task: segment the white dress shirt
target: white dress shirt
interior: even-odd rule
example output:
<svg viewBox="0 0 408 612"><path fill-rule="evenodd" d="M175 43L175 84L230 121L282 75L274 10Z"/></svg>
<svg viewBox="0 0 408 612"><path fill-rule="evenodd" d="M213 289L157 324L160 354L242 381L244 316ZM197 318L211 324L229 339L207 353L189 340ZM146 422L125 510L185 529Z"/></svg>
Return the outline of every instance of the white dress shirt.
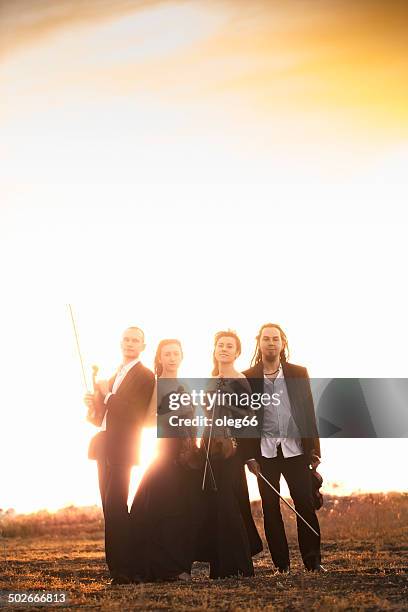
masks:
<svg viewBox="0 0 408 612"><path fill-rule="evenodd" d="M112 391L107 393L104 400L104 404L106 405L111 395L115 394L123 381L125 377L132 367L134 366L139 362L139 358L137 358L127 364L121 366L118 371L116 375L115 380L112 387ZM108 410L106 410L101 426L101 431L106 431L106 419Z"/></svg>
<svg viewBox="0 0 408 612"><path fill-rule="evenodd" d="M278 394L280 399L279 405L273 405L272 400L268 405L264 407L264 415L261 436L261 455L266 458L273 458L277 456L278 445L282 446L281 447L284 458L296 456L303 454L303 449L299 430L293 418L291 405L286 384L281 364L278 374L274 380L264 376L264 390L270 397L274 394Z"/></svg>

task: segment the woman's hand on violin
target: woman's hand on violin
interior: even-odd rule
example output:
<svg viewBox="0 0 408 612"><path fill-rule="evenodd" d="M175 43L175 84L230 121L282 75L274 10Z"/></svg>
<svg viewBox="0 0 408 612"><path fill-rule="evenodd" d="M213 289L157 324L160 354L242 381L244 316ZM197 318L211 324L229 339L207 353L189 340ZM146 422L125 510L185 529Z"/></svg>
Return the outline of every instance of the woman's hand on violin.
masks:
<svg viewBox="0 0 408 612"><path fill-rule="evenodd" d="M254 459L251 459L247 461L247 466L250 472L254 474L258 479L260 471L260 466L258 462Z"/></svg>

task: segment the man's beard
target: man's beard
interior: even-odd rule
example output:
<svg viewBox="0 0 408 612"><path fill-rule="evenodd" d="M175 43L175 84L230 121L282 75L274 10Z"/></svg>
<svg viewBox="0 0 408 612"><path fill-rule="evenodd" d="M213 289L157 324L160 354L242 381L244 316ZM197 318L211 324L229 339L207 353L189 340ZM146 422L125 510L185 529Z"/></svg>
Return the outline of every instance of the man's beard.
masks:
<svg viewBox="0 0 408 612"><path fill-rule="evenodd" d="M271 351L269 351L263 354L262 353L263 361L267 361L271 362L275 360L278 356L279 358L279 353L275 350Z"/></svg>

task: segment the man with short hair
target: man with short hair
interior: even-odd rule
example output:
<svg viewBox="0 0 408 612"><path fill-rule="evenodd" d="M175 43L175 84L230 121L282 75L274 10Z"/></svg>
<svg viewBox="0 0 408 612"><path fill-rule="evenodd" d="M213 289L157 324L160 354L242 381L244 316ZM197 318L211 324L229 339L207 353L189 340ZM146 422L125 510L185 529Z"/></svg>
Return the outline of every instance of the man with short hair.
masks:
<svg viewBox="0 0 408 612"><path fill-rule="evenodd" d="M285 478L296 509L319 535L319 526L313 502L310 470L309 465L316 468L320 461L320 446L309 379L306 368L288 363L288 344L286 335L278 324L267 323L261 327L251 368L244 372L250 383L253 392L267 394L270 399L259 411L260 438L239 439L240 451L249 468L258 478L258 485L262 500L265 532L274 565L282 573L288 572L290 567L289 552L285 531L280 509L280 497L258 476L260 472L279 492L281 474ZM298 542L306 570L320 571L320 537L316 535L297 517Z"/></svg>
<svg viewBox="0 0 408 612"><path fill-rule="evenodd" d="M131 470L132 465L139 463L140 440L154 386L155 379L153 373L141 364L139 357L145 346L143 331L137 327L129 327L124 331L121 342L121 348L123 357L122 364L116 374L108 381L101 380L96 384L95 393L85 395L85 402L88 407L88 420L101 429L91 441L89 449L89 458L97 460L100 492L105 521L105 546L106 560L112 580L112 584L128 584L132 579L130 572L129 530L129 514L127 504Z"/></svg>

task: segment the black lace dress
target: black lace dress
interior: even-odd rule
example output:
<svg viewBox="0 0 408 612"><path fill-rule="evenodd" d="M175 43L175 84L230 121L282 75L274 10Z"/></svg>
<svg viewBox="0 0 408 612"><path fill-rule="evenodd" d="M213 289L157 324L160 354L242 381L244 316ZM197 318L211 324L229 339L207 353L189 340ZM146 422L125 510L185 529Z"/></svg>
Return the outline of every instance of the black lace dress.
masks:
<svg viewBox="0 0 408 612"><path fill-rule="evenodd" d="M179 460L186 438L162 438L158 444L158 456L145 473L134 498L130 513L130 520L132 569L133 575L141 577L144 581L173 580L182 573L190 573L195 554L197 529L199 524L201 492L200 483L200 470L187 467ZM168 411L168 397L164 396L159 404L159 415Z"/></svg>
<svg viewBox="0 0 408 612"><path fill-rule="evenodd" d="M216 454L211 457L211 463L213 478L208 470L205 485L203 505L205 517L200 526L197 542L196 560L210 561L210 578L224 578L232 576L254 576L252 557L264 548L252 516L244 465L238 452L229 458L226 459ZM233 379L227 382L230 391L240 394L247 392L246 379ZM204 433L204 441L209 436Z"/></svg>

